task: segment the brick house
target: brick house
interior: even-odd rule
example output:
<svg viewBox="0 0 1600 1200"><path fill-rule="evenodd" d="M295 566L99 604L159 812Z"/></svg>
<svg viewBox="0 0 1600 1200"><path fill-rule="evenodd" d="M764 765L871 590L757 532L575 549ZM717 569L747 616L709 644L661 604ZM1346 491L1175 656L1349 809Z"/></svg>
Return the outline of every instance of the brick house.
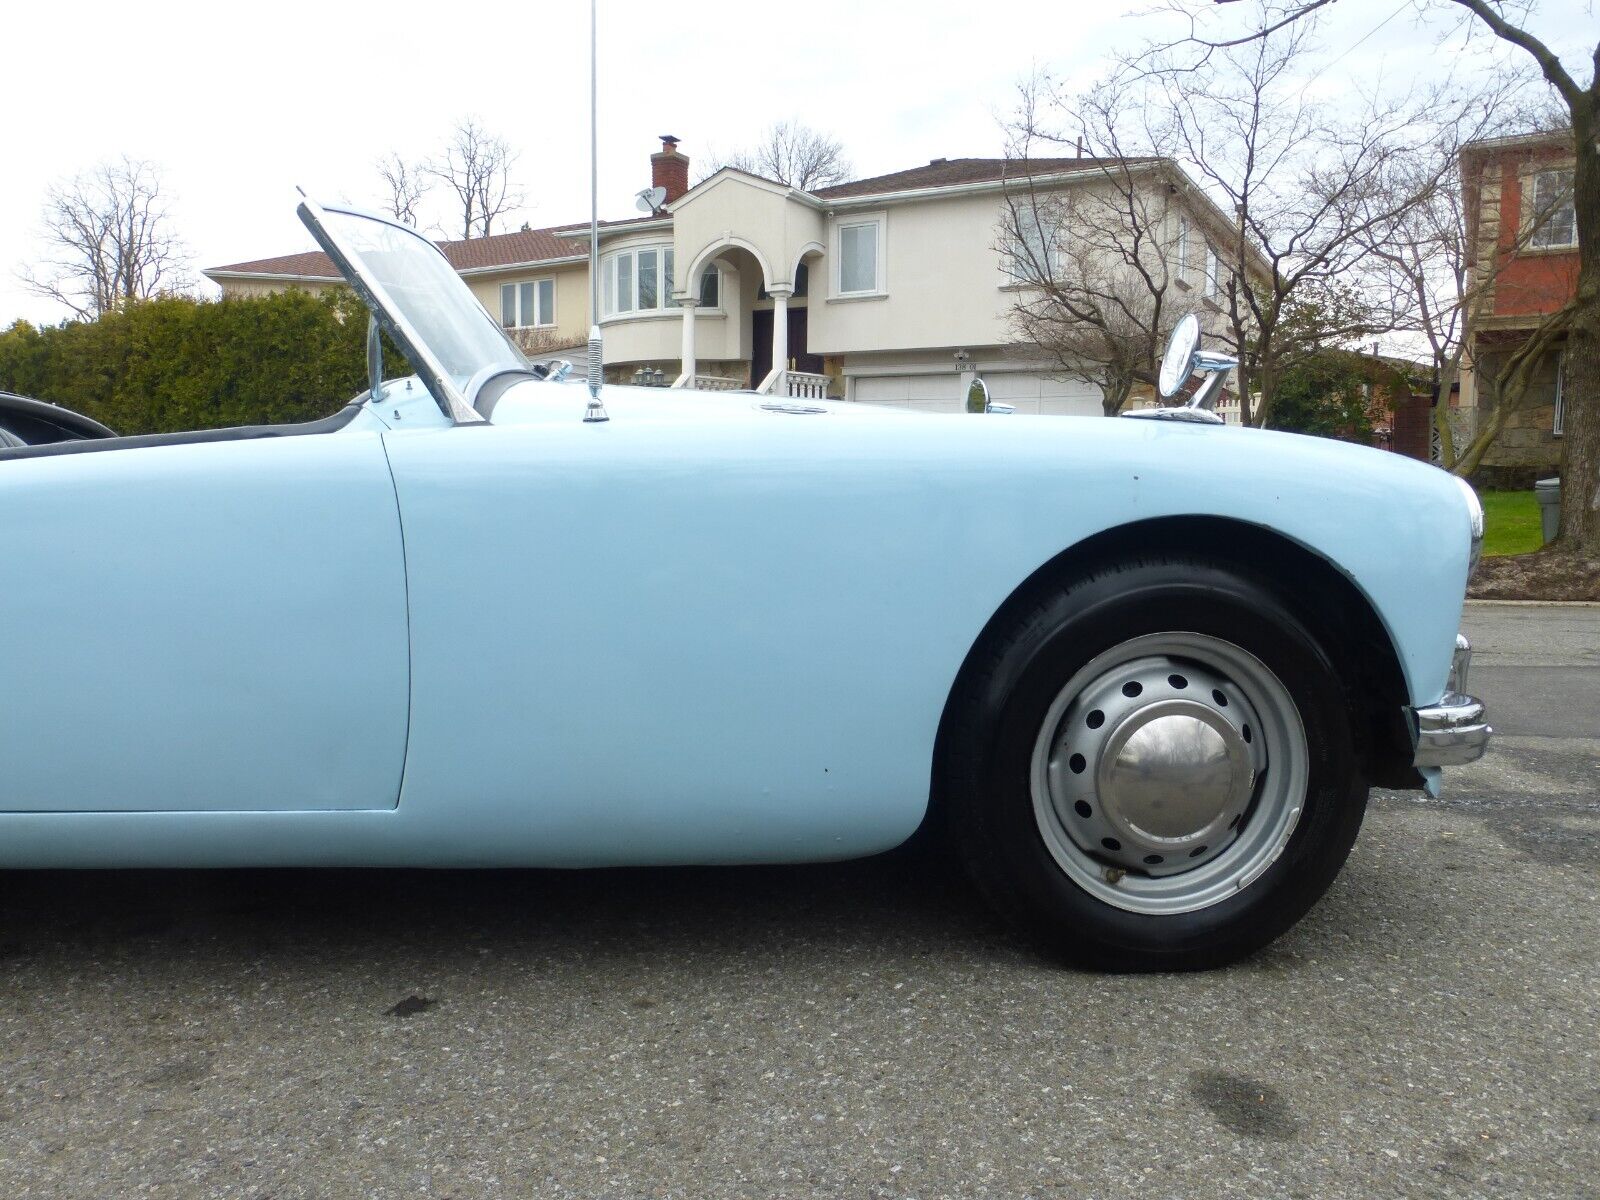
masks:
<svg viewBox="0 0 1600 1200"><path fill-rule="evenodd" d="M1464 146L1460 155L1469 265L1476 279L1489 278L1481 313L1469 329L1459 400L1466 433L1492 413L1495 400L1490 382L1503 357L1575 294L1578 271L1577 233L1572 188L1574 156L1570 130L1475 141ZM1536 365L1532 388L1484 457L1474 481L1490 487L1528 487L1534 479L1558 473L1563 420L1562 341Z"/></svg>

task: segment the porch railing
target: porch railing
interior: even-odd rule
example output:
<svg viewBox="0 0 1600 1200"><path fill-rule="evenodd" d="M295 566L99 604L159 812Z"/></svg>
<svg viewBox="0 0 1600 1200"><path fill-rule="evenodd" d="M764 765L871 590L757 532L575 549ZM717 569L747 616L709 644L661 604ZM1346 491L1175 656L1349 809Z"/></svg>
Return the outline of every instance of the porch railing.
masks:
<svg viewBox="0 0 1600 1200"><path fill-rule="evenodd" d="M829 377L825 375L790 370L786 373L786 394L791 398L826 399L828 394Z"/></svg>
<svg viewBox="0 0 1600 1200"><path fill-rule="evenodd" d="M673 382L672 387L711 391L727 391L736 390L743 386L742 381L733 378L696 373L694 374L682 374Z"/></svg>

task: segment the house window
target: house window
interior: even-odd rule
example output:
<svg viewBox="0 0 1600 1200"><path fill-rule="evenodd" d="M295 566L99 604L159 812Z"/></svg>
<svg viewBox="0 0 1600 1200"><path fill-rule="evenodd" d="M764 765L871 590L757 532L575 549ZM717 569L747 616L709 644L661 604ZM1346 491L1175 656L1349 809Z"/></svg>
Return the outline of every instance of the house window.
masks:
<svg viewBox="0 0 1600 1200"><path fill-rule="evenodd" d="M882 214L876 214L870 218L840 223L837 228L838 268L836 293L840 296L878 294L884 290L883 267L884 247Z"/></svg>
<svg viewBox="0 0 1600 1200"><path fill-rule="evenodd" d="M1208 297L1216 297L1220 292L1220 265L1219 258L1214 248L1208 243L1205 248L1205 261L1204 294Z"/></svg>
<svg viewBox="0 0 1600 1200"><path fill-rule="evenodd" d="M635 304L634 277L635 273L636 255L632 253L616 255L611 261L612 269L615 279L616 312L625 313L633 311Z"/></svg>
<svg viewBox="0 0 1600 1200"><path fill-rule="evenodd" d="M547 278L538 280L504 284L501 288L501 320L504 328L524 328L554 325L555 319L554 280Z"/></svg>
<svg viewBox="0 0 1600 1200"><path fill-rule="evenodd" d="M1532 246L1538 248L1563 248L1576 246L1576 230L1573 169L1538 171L1532 178L1533 211L1531 217L1533 228L1530 240Z"/></svg>
<svg viewBox="0 0 1600 1200"><path fill-rule="evenodd" d="M1188 272L1188 250L1189 228L1187 218L1180 214L1177 219L1177 236L1175 250L1175 275L1178 281L1186 281Z"/></svg>
<svg viewBox="0 0 1600 1200"><path fill-rule="evenodd" d="M1564 352L1558 355L1557 363L1554 411L1552 432L1557 438L1564 435L1564 379L1566 360L1566 356Z"/></svg>
<svg viewBox="0 0 1600 1200"><path fill-rule="evenodd" d="M1047 282L1055 277L1058 264L1058 239L1055 221L1032 204L1014 210L1014 229L1010 231L1010 245L1006 253L1008 273L1015 282Z"/></svg>
<svg viewBox="0 0 1600 1200"><path fill-rule="evenodd" d="M720 307L720 278L718 270L714 265L708 265L703 271L700 282L699 297L699 304L702 309L715 309Z"/></svg>

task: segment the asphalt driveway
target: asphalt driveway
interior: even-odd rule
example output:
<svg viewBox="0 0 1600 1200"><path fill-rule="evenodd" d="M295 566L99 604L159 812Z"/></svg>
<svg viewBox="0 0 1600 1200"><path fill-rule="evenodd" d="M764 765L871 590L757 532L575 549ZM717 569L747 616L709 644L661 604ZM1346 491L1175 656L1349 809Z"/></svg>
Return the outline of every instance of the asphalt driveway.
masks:
<svg viewBox="0 0 1600 1200"><path fill-rule="evenodd" d="M1471 607L1476 683L1503 735L1484 762L1450 773L1445 800L1380 793L1342 880L1299 928L1251 962L1206 976L1107 978L1061 970L995 930L960 883L915 854L826 868L609 873L47 873L10 878L0 933L0 1195L93 1197L870 1196L1600 1196L1600 608Z"/></svg>

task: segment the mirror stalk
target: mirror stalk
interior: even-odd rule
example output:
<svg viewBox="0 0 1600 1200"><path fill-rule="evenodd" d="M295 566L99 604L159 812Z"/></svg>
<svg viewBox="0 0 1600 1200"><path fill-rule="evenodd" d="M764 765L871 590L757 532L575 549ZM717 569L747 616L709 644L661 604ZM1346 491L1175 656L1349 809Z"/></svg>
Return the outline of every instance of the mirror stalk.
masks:
<svg viewBox="0 0 1600 1200"><path fill-rule="evenodd" d="M383 358L380 326L375 315L369 313L367 336L367 364L369 379L369 392L371 400L375 403L380 403L387 397L383 384Z"/></svg>

